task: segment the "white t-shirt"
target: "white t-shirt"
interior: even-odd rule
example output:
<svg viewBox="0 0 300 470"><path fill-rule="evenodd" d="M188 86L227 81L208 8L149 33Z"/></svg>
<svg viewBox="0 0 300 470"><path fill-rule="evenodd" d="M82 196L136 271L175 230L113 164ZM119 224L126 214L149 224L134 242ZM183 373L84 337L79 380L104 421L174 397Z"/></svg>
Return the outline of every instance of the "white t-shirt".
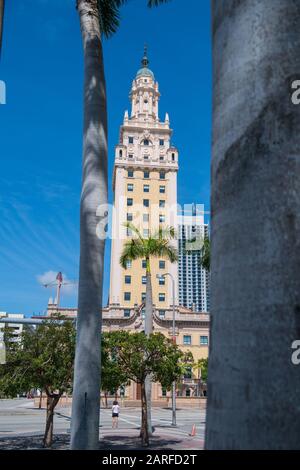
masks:
<svg viewBox="0 0 300 470"><path fill-rule="evenodd" d="M113 405L112 408L112 413L119 413L119 405Z"/></svg>

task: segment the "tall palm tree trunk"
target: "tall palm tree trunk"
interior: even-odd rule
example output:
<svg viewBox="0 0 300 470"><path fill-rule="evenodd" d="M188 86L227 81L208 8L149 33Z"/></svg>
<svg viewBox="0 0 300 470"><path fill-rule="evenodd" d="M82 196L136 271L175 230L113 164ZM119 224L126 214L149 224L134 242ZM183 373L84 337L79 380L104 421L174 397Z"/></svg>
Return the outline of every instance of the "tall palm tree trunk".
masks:
<svg viewBox="0 0 300 470"><path fill-rule="evenodd" d="M78 0L77 5L79 13L84 52L84 130L82 187L80 217L80 262L76 352L74 378L74 387L72 409L71 444L72 449L94 449L98 448L99 428L100 382L100 357L102 290L105 240L97 238L96 227L99 220L96 216L97 207L102 204L107 204L107 132L106 91L97 0Z"/></svg>
<svg viewBox="0 0 300 470"><path fill-rule="evenodd" d="M146 290L145 313L145 335L150 336L153 332L153 303L152 286L150 266L150 260L146 260L147 264L146 275ZM152 434L151 404L152 380L151 375L147 375L145 382L145 392L147 404L147 423L148 435Z"/></svg>
<svg viewBox="0 0 300 470"><path fill-rule="evenodd" d="M291 363L291 342L300 338L300 196L300 107L291 104L290 83L300 71L300 2L291 0L238 0L212 0L214 88L213 119L212 194L212 332L209 365L206 449L300 449L300 410L299 406L300 368Z"/></svg>
<svg viewBox="0 0 300 470"><path fill-rule="evenodd" d="M2 44L3 30L4 18L4 14L5 0L0 0L0 58L1 56Z"/></svg>

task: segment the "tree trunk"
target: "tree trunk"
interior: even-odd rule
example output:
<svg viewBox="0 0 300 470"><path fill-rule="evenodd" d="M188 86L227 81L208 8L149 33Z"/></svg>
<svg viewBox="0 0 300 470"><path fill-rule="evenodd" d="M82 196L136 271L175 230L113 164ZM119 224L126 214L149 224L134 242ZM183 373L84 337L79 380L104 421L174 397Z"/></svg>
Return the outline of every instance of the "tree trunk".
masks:
<svg viewBox="0 0 300 470"><path fill-rule="evenodd" d="M146 282L146 290L145 313L145 334L149 337L153 332L153 304L152 287L150 265L150 261L151 260L147 259ZM145 384L147 407L147 418L148 434L151 435L152 433L151 404L152 382L151 375L148 375L145 380Z"/></svg>
<svg viewBox="0 0 300 470"><path fill-rule="evenodd" d="M0 0L0 58L1 56L2 44L3 30L4 18L4 14L5 0Z"/></svg>
<svg viewBox="0 0 300 470"><path fill-rule="evenodd" d="M84 51L84 130L82 187L80 217L80 263L77 326L77 338L74 377L74 387L72 407L71 449L97 449L99 437L100 388L100 354L102 294L105 233L100 233L99 215L104 216L107 209L107 126L106 93L101 37L99 27L99 17L97 5L97 0L78 0L77 4L80 20Z"/></svg>
<svg viewBox="0 0 300 470"><path fill-rule="evenodd" d="M300 337L300 241L299 237L300 217L300 107L291 103L291 83L300 71L300 2L291 0L228 0L224 1L212 0L212 8L214 85L212 180L212 292L211 307L212 325L209 362L206 449L300 449L300 414L299 407L300 369L291 362L291 343Z"/></svg>
<svg viewBox="0 0 300 470"><path fill-rule="evenodd" d="M42 405L42 403L43 393L41 389L39 400L39 409L41 409Z"/></svg>
<svg viewBox="0 0 300 470"><path fill-rule="evenodd" d="M148 408L147 401L145 383L141 383L141 409L142 413L141 426L141 432L142 446L149 446L149 437L147 421L147 406Z"/></svg>
<svg viewBox="0 0 300 470"><path fill-rule="evenodd" d="M108 408L108 402L107 391L104 392L105 400L105 407Z"/></svg>
<svg viewBox="0 0 300 470"><path fill-rule="evenodd" d="M52 396L47 394L47 401L46 420L46 424L45 431L43 439L43 446L46 447L50 447L52 446L53 436L53 424L54 410L60 398L60 395L58 395Z"/></svg>

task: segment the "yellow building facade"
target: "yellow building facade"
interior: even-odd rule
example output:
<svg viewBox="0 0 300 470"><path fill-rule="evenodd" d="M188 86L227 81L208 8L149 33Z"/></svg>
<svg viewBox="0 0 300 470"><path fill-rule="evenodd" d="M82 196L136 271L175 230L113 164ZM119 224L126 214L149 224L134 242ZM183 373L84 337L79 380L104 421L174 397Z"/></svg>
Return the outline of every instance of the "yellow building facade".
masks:
<svg viewBox="0 0 300 470"><path fill-rule="evenodd" d="M145 54L142 60L142 66L132 83L130 95L131 105L131 113L125 112L123 123L120 130L120 140L115 149L115 159L113 180L114 198L114 207L112 223L111 267L110 272L110 297L109 304L113 306L117 305L130 308L143 302L146 291L146 277L145 260L135 260L124 269L120 265L120 258L125 241L132 238L133 234L123 225L128 221L138 227L144 237L154 233L160 226L168 226L177 227L177 187L178 151L171 143L172 131L167 113L164 121L160 121L158 111L160 92L152 71L148 67L148 60ZM169 279L157 279L156 275L167 272L171 273L175 281L176 303L178 303L178 272L177 263L173 264L163 259L153 259L151 263L153 298L153 302L158 309L164 309L170 306L172 302L172 287ZM178 247L175 240L173 246Z"/></svg>

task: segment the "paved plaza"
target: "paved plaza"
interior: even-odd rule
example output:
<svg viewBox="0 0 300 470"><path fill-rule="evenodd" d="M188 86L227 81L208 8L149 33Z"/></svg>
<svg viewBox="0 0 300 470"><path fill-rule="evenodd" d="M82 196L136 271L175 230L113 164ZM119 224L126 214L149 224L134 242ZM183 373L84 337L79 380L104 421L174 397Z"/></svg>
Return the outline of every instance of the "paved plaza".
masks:
<svg viewBox="0 0 300 470"><path fill-rule="evenodd" d="M34 408L33 400L23 399L14 400L0 400L0 449L35 449L41 447L41 437L44 431L45 419L45 409ZM154 449L175 449L200 450L204 448L205 410L181 408L177 410L177 428L171 427L171 410L163 408L154 408L152 412L153 424L155 428L150 447ZM140 408L121 408L118 430L111 430L111 409L101 409L100 426L100 441L99 448L106 449L135 449L140 448L139 432L141 417ZM55 438L53 448L64 449L68 448L70 429L70 408L57 408L54 420L54 432ZM191 430L195 423L196 434L194 437L190 436Z"/></svg>

